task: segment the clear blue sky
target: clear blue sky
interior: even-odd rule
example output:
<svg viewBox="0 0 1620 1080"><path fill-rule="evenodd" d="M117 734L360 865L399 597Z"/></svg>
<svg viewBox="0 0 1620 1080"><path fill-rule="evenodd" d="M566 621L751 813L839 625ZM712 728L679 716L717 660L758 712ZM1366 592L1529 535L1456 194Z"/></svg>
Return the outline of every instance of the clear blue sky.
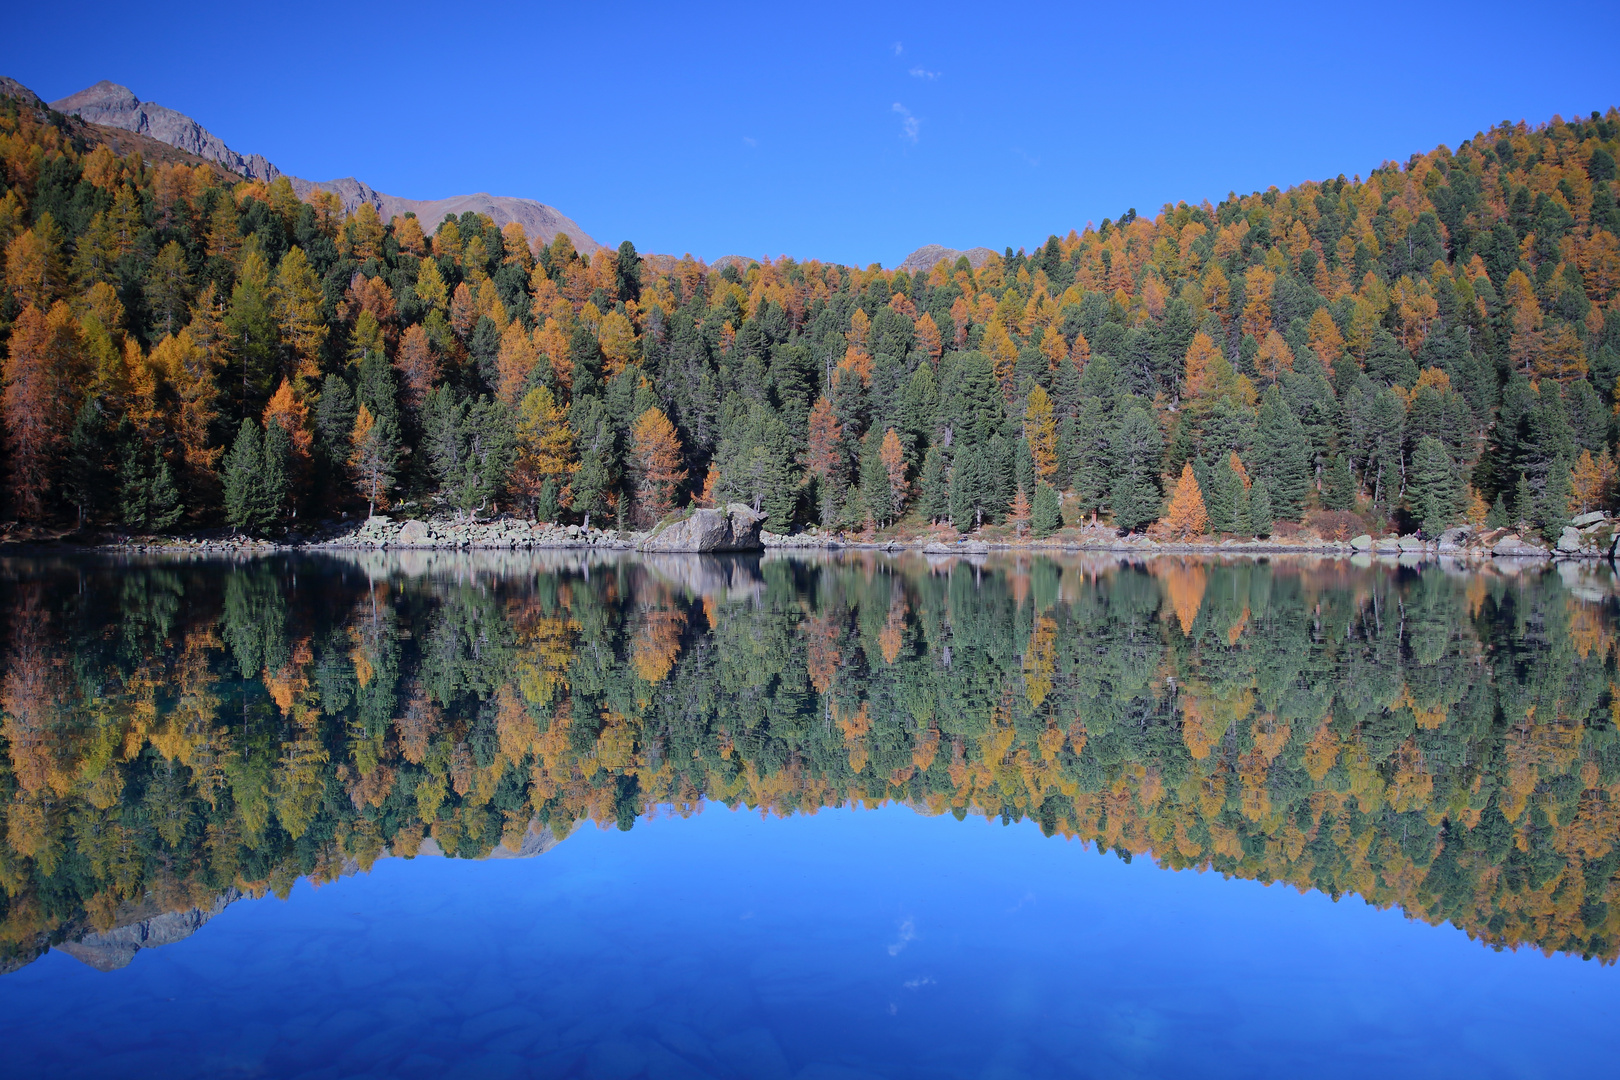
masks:
<svg viewBox="0 0 1620 1080"><path fill-rule="evenodd" d="M45 3L12 10L0 46L0 69L51 101L105 77L196 118L238 151L263 153L286 172L318 180L353 174L384 192L423 199L479 191L536 198L562 209L604 244L630 238L644 251L810 257L892 266L920 244L1026 246L1118 213L1355 172L1468 136L1503 119L1538 121L1620 105L1620 4L1428 4L1408 2L1349 5L1070 4L536 5L369 5L73 4L71 18Z"/></svg>

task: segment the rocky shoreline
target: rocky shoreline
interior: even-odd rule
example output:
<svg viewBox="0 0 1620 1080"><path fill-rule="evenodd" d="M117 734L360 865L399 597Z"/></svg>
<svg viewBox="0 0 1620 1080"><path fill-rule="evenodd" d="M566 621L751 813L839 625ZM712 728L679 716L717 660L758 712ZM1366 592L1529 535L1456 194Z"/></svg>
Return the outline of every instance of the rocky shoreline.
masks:
<svg viewBox="0 0 1620 1080"><path fill-rule="evenodd" d="M504 518L480 521L447 519L398 521L379 515L349 526L334 523L325 529L271 540L236 535L122 538L112 542L71 545L90 550L215 555L254 555L292 551L351 550L585 550L660 553L742 553L767 551L910 550L933 556L973 556L1001 552L1107 552L1126 554L1369 556L1477 560L1500 558L1567 560L1620 558L1620 523L1603 511L1577 516L1553 545L1509 529L1453 528L1431 540L1412 535L1326 539L1309 530L1262 539L1206 538L1171 542L1144 535L1121 536L1106 526L1066 529L1046 538L962 537L952 542L930 535L890 538L855 537L814 528L789 536L762 530L763 516L740 503L722 509L695 509L647 531L623 531Z"/></svg>

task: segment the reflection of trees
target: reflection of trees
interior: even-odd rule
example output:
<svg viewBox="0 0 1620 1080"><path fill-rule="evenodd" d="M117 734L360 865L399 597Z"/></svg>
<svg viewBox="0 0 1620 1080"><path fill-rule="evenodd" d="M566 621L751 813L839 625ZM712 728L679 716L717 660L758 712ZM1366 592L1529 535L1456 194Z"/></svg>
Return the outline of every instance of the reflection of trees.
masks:
<svg viewBox="0 0 1620 1080"><path fill-rule="evenodd" d="M16 963L53 941L160 907L205 907L227 890L284 892L300 876L318 881L433 837L444 851L469 857L518 843L536 818L560 834L579 819L625 828L660 807L693 814L705 798L785 814L852 802L903 801L927 812L1023 819L1126 855L1360 897L1497 942L1616 958L1620 769L1612 717L1616 647L1610 603L1576 597L1554 573L1512 579L1315 565L1019 561L979 568L862 556L823 562L706 563L692 573L628 562L413 577L306 562L206 566L11 566L2 578L0 948Z"/></svg>

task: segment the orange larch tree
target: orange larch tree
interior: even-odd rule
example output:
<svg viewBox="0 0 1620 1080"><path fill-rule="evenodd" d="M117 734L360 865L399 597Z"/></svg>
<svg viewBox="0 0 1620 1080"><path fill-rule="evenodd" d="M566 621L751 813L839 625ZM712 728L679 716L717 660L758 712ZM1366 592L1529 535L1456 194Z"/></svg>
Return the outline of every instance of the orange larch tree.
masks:
<svg viewBox="0 0 1620 1080"><path fill-rule="evenodd" d="M74 417L75 386L83 385L78 373L79 327L65 303L59 301L46 313L31 305L22 311L12 328L10 346L2 372L4 388L0 408L3 415L11 493L24 517L40 517L59 462L60 452Z"/></svg>
<svg viewBox="0 0 1620 1080"><path fill-rule="evenodd" d="M1178 480L1162 524L1166 532L1183 539L1204 534L1208 530L1209 520L1204 500L1190 463L1186 463Z"/></svg>
<svg viewBox="0 0 1620 1080"><path fill-rule="evenodd" d="M638 521L644 528L654 524L675 507L677 491L688 475L683 463L682 446L675 428L660 408L650 407L636 421L631 432L630 470L635 486L635 502Z"/></svg>

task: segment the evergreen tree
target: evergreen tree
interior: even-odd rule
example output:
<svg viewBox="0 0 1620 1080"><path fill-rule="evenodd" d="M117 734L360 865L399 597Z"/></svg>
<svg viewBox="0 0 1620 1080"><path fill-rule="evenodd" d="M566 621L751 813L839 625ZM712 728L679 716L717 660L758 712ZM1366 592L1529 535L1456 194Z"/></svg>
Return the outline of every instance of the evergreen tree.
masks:
<svg viewBox="0 0 1620 1080"><path fill-rule="evenodd" d="M1571 521L1570 505L1574 495L1570 466L1565 458L1554 462L1549 470L1545 486L1537 504L1538 518L1542 534L1549 542L1556 542Z"/></svg>
<svg viewBox="0 0 1620 1080"><path fill-rule="evenodd" d="M169 464L159 451L154 450L148 498L148 525L154 530L165 531L171 528L180 520L184 513L178 489L174 482Z"/></svg>
<svg viewBox="0 0 1620 1080"><path fill-rule="evenodd" d="M968 532L982 524L983 491L984 481L982 461L980 451L973 447L964 447L956 453L949 486L950 516L955 527L962 532Z"/></svg>
<svg viewBox="0 0 1620 1080"><path fill-rule="evenodd" d="M1507 528L1511 519L1506 503L1504 494L1498 493L1486 517L1485 528L1489 530Z"/></svg>
<svg viewBox="0 0 1620 1080"><path fill-rule="evenodd" d="M1002 435L996 434L984 445L981 454L984 483L982 508L983 516L995 522L1001 521L1009 510L1016 487L1014 472L1013 448Z"/></svg>
<svg viewBox="0 0 1620 1080"><path fill-rule="evenodd" d="M1015 443L1014 454L1014 484L1016 489L1027 493L1035 490L1036 476L1036 469L1030 442L1027 438L1021 438Z"/></svg>
<svg viewBox="0 0 1620 1080"><path fill-rule="evenodd" d="M286 430L280 423L272 421L265 430L262 447L261 468L256 499L260 524L267 525L277 522L284 516L291 492L292 445Z"/></svg>
<svg viewBox="0 0 1620 1080"><path fill-rule="evenodd" d="M1513 513L1513 524L1522 530L1533 524L1537 515L1536 500L1525 473L1520 473L1514 488Z"/></svg>
<svg viewBox="0 0 1620 1080"><path fill-rule="evenodd" d="M1035 536L1042 537L1050 535L1062 526L1060 494L1052 485L1043 481L1038 483L1032 509L1032 528Z"/></svg>
<svg viewBox="0 0 1620 1080"><path fill-rule="evenodd" d="M226 520L234 529L247 530L258 527L261 523L262 504L259 495L259 488L263 457L260 426L250 418L243 418L237 436L224 460L223 493Z"/></svg>
<svg viewBox="0 0 1620 1080"><path fill-rule="evenodd" d="M1355 506L1355 486L1354 479L1343 456L1334 453L1328 459L1323 482L1323 502L1326 509L1337 511L1353 510Z"/></svg>
<svg viewBox="0 0 1620 1080"><path fill-rule="evenodd" d="M1133 532L1159 518L1161 494L1158 485L1157 469L1162 448L1162 437L1158 426L1146 409L1134 403L1125 411L1113 440L1115 465L1111 496L1111 505L1116 526Z"/></svg>
<svg viewBox="0 0 1620 1080"><path fill-rule="evenodd" d="M1434 538L1459 519L1463 511L1462 486L1450 457L1440 439L1425 435L1418 443L1411 462L1411 481L1408 486L1407 496L1410 508L1427 536Z"/></svg>
<svg viewBox="0 0 1620 1080"><path fill-rule="evenodd" d="M1253 476L1267 479L1274 512L1286 520L1298 520L1303 513L1310 484L1312 446L1302 424L1287 403L1278 387L1272 386L1266 393L1258 412L1252 466Z"/></svg>
<svg viewBox="0 0 1620 1080"><path fill-rule="evenodd" d="M98 400L88 398L76 415L73 428L68 436L63 474L63 489L70 503L75 507L80 527L103 509L108 493L108 463L114 456Z"/></svg>
<svg viewBox="0 0 1620 1080"><path fill-rule="evenodd" d="M1274 516L1269 489L1269 482L1263 478L1254 482L1249 493L1249 501L1250 527L1254 535L1263 537L1271 535L1274 525Z"/></svg>
<svg viewBox="0 0 1620 1080"><path fill-rule="evenodd" d="M944 455L938 447L930 447L925 455L920 481L919 509L926 520L933 523L948 515L949 506Z"/></svg>

